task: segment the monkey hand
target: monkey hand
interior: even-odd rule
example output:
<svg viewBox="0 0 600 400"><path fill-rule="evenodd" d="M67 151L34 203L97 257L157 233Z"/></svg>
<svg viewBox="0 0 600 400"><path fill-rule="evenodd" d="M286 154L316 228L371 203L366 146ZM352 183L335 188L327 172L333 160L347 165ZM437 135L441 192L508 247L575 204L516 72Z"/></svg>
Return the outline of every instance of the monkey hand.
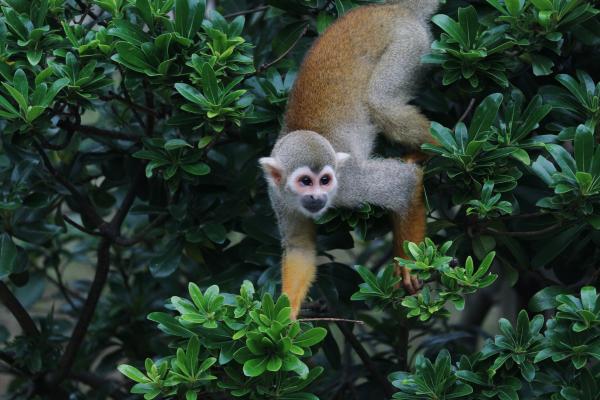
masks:
<svg viewBox="0 0 600 400"><path fill-rule="evenodd" d="M402 279L402 284L405 290L411 295L416 294L421 289L423 285L416 275L412 275L410 269L405 267L400 267L400 272Z"/></svg>

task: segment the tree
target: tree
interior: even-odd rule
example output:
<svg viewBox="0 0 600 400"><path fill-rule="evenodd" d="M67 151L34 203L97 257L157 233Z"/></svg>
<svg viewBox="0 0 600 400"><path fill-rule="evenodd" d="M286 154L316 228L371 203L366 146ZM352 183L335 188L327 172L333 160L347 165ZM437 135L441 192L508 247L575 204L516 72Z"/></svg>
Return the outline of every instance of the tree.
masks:
<svg viewBox="0 0 600 400"><path fill-rule="evenodd" d="M0 200L0 300L19 328L0 327L0 373L10 376L9 398L127 398L130 394L116 370L137 383L131 390L146 397L311 399L360 398L595 399L598 395L599 324L597 294L600 233L600 75L600 19L595 1L569 0L447 1L432 20L435 42L423 61L431 71L415 101L431 120L431 131L440 144L423 146L434 157L427 163L428 239L422 243L406 243L406 264L427 283L420 295L406 297L392 271L386 212L366 204L361 210L333 210L319 222L319 251L331 261L319 267L319 277L300 322L289 321L287 299L279 296L279 239L256 159L268 152L278 134L288 92L307 47L339 16L369 1L319 0L222 1L207 6L203 0L71 1L37 0L1 0L0 5L0 177L2 185ZM516 311L499 322L499 334L478 349L476 338L488 338L481 324L490 309L501 302L499 291L517 296ZM402 150L381 142L378 151L385 156L400 155Z"/></svg>

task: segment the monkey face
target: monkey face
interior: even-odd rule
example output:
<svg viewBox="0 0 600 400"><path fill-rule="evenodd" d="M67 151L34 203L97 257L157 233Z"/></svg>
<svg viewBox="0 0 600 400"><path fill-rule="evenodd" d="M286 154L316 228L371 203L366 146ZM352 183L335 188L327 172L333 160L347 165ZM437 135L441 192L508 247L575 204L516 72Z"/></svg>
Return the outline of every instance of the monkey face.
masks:
<svg viewBox="0 0 600 400"><path fill-rule="evenodd" d="M316 172L306 166L298 168L290 174L285 185L285 189L290 192L291 197L297 198L294 202L300 212L312 218L318 217L328 209L337 190L337 181L334 169L328 165Z"/></svg>
<svg viewBox="0 0 600 400"><path fill-rule="evenodd" d="M264 157L259 160L273 193L277 198L278 207L286 210L298 212L311 218L317 218L324 213L333 202L338 186L337 171L351 155L341 152L336 152L327 139L317 133L308 131L294 131L282 137L275 145L271 157Z"/></svg>

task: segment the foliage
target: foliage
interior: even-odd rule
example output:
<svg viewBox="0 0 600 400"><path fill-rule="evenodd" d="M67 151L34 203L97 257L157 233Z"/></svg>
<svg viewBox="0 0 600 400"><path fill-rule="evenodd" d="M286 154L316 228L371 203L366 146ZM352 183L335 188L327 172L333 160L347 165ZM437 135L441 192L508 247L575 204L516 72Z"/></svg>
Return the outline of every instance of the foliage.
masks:
<svg viewBox="0 0 600 400"><path fill-rule="evenodd" d="M427 237L424 242L419 244L405 241L404 248L405 253L409 255L410 259L397 259L399 265L409 268L418 278L426 281L434 281L438 282L438 288L434 290L427 286L418 294L414 296L407 296L403 288L398 285L401 280L394 272L395 267L391 264L381 269L376 277L369 269L362 266L357 266L357 271L365 282L360 284L360 290L352 296L351 300L374 300L377 304L384 305L389 304L396 308L404 308L407 312L407 318L419 317L419 321L426 321L434 316L449 316L448 312L444 307L448 301L452 302L458 311L465 307L465 295L473 293L477 290L490 286L496 279L498 275L487 273L495 256L494 252L489 253L478 268L474 267L473 259L469 256L466 260L464 267L456 265L455 259L446 255L453 242L446 242L439 248Z"/></svg>
<svg viewBox="0 0 600 400"><path fill-rule="evenodd" d="M155 397L296 399L409 398L592 399L599 397L598 356L597 264L600 259L600 70L600 19L598 2L582 0L445 0L431 21L433 42L415 103L432 122L430 131L437 141L422 148L432 158L426 162L427 241L407 244L397 262L410 268L425 282L421 293L408 297L394 271L387 212L367 203L357 210L335 209L318 221L319 274L300 317L317 321L289 322L285 297L279 297L279 236L257 160L269 152L282 125L287 98L306 50L337 18L375 0L93 0L0 0L0 302L0 374L8 379L8 399L91 399ZM377 155L402 158L404 150L381 139L376 148ZM502 314L500 325L484 322L492 309Z"/></svg>
<svg viewBox="0 0 600 400"><path fill-rule="evenodd" d="M434 364L423 358L417 360L415 374L397 373L391 374L389 378L400 391L393 396L399 399L447 399L465 397L472 399L514 399L518 398L579 399L597 399L598 393L594 392L599 378L594 363L600 356L597 352L599 326L595 316L600 308L595 288L587 286L581 289L579 296L563 294L554 297L556 315L545 322L543 316L539 314L530 319L525 310L521 310L515 326L502 317L499 322L500 334L487 341L481 351L470 355L462 355L457 365L451 365L450 356L447 352L441 352Z"/></svg>
<svg viewBox="0 0 600 400"><path fill-rule="evenodd" d="M176 318L167 313L153 312L147 318L158 323L159 330L177 339L176 351L174 356L170 356L154 361L148 357L145 363L145 374L133 366L124 364L118 367L121 372L136 383L131 390L132 393L144 394L145 399L183 395L188 399L196 399L199 392L219 392L226 391L233 396L256 399L267 398L315 398L302 390L322 373L323 367L309 368L301 359L312 355L310 347L322 341L326 334L325 328L309 328L297 321L291 321L289 301L284 295L274 303L271 295L267 293L258 302L253 284L245 280L238 295L220 294L218 286L211 286L203 292L193 283L189 284L190 300L173 296L169 303L179 314Z"/></svg>

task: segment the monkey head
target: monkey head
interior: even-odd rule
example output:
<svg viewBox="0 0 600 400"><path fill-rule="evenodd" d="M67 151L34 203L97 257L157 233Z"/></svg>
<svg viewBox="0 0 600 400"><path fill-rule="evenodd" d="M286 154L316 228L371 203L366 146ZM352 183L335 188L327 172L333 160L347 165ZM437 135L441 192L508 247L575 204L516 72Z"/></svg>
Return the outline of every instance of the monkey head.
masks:
<svg viewBox="0 0 600 400"><path fill-rule="evenodd" d="M316 218L323 214L330 206L336 194L338 186L337 176L341 165L351 156L347 153L335 152L329 141L317 133L309 131L294 131L281 137L274 146L271 156L262 158L259 161L262 167L273 194L280 204L286 208L295 210L311 218Z"/></svg>

